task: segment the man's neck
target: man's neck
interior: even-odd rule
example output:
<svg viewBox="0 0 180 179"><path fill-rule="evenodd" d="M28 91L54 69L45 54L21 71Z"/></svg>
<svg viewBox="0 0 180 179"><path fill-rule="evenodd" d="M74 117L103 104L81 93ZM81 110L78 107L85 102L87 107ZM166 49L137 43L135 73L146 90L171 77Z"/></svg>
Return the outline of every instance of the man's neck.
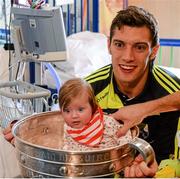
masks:
<svg viewBox="0 0 180 179"><path fill-rule="evenodd" d="M130 98L133 98L139 95L143 90L147 81L148 75L148 71L146 71L143 77L135 82L131 83L126 82L122 83L121 83L116 80L116 82L120 91L124 94Z"/></svg>

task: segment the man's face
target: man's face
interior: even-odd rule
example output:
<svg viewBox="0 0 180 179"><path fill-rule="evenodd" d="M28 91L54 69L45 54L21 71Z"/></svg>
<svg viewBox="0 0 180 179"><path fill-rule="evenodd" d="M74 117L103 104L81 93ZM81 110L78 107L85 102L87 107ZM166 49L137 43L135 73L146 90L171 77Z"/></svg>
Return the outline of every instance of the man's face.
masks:
<svg viewBox="0 0 180 179"><path fill-rule="evenodd" d="M158 47L151 48L152 43L149 29L146 27L138 27L140 28L134 27L124 26L119 30L119 28L115 29L113 37L111 43L109 40L108 43L109 51L112 56L112 61L113 69L116 80L119 85L124 84L126 84L132 86L137 86L142 80L146 80L147 78L149 61L153 59L156 55Z"/></svg>

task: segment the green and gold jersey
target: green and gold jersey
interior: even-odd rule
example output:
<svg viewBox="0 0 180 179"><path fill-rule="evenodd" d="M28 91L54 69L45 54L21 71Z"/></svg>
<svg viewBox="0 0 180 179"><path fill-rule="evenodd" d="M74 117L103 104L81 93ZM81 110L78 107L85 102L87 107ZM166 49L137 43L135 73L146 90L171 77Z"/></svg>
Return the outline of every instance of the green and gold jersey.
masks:
<svg viewBox="0 0 180 179"><path fill-rule="evenodd" d="M123 103L119 97L117 93L116 95L114 88L113 79L112 66L110 65L108 65L104 67L96 71L96 72L89 76L85 78L91 85L94 91L98 104L100 105L104 112L111 113L124 106Z"/></svg>
<svg viewBox="0 0 180 179"><path fill-rule="evenodd" d="M132 99L130 99L119 90L115 81L112 69L112 65L111 64L101 68L85 78L91 85L94 90L95 95L98 102L104 112L108 113L112 113L124 106L133 104L140 103L159 98L172 93L176 91L180 90L180 80L175 75L164 69L158 66L153 65L149 72L148 78L142 93ZM155 151L157 158L158 162L163 159L169 158L169 154L174 153L174 141L177 129L179 116L180 116L180 111L174 111L172 112L168 112L153 116L147 117L143 122L147 124L148 128L148 135L144 137L142 136L146 140L151 143Z"/></svg>

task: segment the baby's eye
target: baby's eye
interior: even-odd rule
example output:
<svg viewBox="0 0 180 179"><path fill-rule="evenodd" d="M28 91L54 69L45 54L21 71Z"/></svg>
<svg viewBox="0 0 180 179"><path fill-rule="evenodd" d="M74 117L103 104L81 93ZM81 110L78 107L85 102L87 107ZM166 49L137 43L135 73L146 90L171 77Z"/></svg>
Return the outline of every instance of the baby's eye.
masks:
<svg viewBox="0 0 180 179"><path fill-rule="evenodd" d="M62 112L69 113L70 111L70 110L66 108L62 110L64 111Z"/></svg>
<svg viewBox="0 0 180 179"><path fill-rule="evenodd" d="M80 107L79 110L81 112L85 109L82 107Z"/></svg>

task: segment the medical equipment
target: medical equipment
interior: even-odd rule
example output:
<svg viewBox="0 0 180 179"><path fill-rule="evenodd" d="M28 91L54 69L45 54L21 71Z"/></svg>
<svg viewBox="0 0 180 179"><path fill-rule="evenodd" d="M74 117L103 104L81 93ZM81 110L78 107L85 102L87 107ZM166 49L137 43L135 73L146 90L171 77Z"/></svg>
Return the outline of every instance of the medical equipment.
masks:
<svg viewBox="0 0 180 179"><path fill-rule="evenodd" d="M14 57L14 61L19 64L16 71L15 79L10 78L10 81L6 83L0 83L0 108L1 112L0 115L1 127L6 127L13 120L18 120L23 118L26 116L36 113L51 110L47 99L51 96L50 91L27 82L31 82L24 77L26 64L29 64L29 62L36 61L38 66L38 71L36 67L35 75L38 77L39 81L37 79L34 83L41 85L41 72L42 68L41 66L41 62L46 62L66 60L67 56L66 49L66 38L63 19L61 9L53 7L46 9L36 9L11 7L11 12L13 16L11 24L11 35L15 50ZM57 77L57 75L53 69L51 63L44 63L49 70L53 76ZM60 80L56 78L55 82L58 90L60 87Z"/></svg>
<svg viewBox="0 0 180 179"><path fill-rule="evenodd" d="M12 27L11 32L17 58L24 60L45 61L55 61L66 60L67 56L66 49L66 38L63 19L61 8L53 7L45 9L38 9L22 8L12 7L11 12L14 17L12 20Z"/></svg>

